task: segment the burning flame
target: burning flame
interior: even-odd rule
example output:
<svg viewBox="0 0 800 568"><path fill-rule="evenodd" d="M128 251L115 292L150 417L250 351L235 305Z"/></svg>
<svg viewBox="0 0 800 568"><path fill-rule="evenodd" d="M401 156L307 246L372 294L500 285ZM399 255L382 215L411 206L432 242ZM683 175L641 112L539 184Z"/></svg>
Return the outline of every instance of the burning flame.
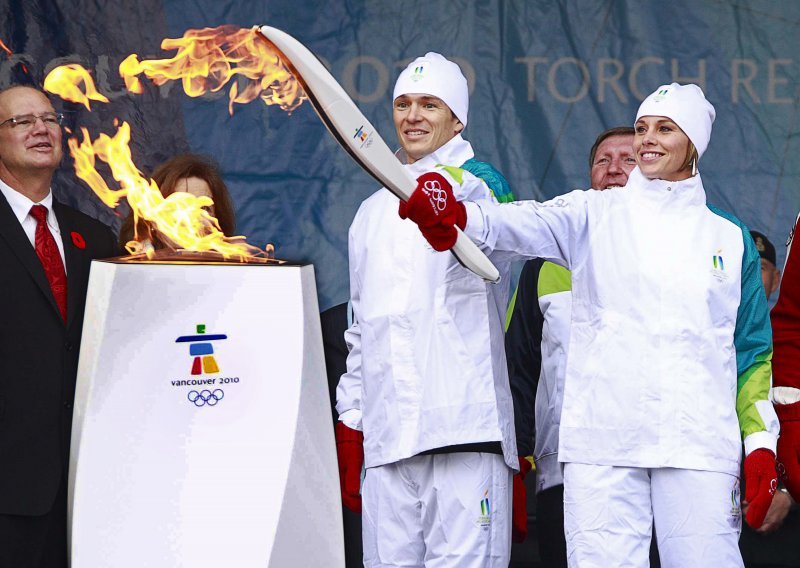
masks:
<svg viewBox="0 0 800 568"><path fill-rule="evenodd" d="M233 115L233 104L245 104L259 97L267 105L277 104L284 111L293 111L307 98L300 85L269 45L255 29L242 29L234 26L227 25L199 30L188 29L182 38L162 40L161 48L165 50L178 50L172 59L150 60L139 60L137 55L132 54L120 64L119 71L129 91L136 93L144 92L138 75L143 73L157 85L161 85L170 80L181 80L185 94L194 97L221 90L230 82L229 99L229 112Z"/></svg>
<svg viewBox="0 0 800 568"><path fill-rule="evenodd" d="M299 83L256 29L242 29L232 25L188 31L180 39L164 39L161 49L178 51L172 59L141 60L133 53L120 64L119 72L129 92L142 93L143 88L139 75L143 74L157 85L180 79L187 95L196 97L225 88L229 83L229 112L233 115L233 104L246 104L259 97L266 105L277 105L289 113L308 98ZM125 197L133 211L135 228L139 219L143 219L157 231L161 240L188 251L215 251L227 258L246 260L271 255L271 245L264 251L246 244L243 237L226 237L220 230L217 220L203 208L213 206L211 198L176 192L164 198L154 182L143 177L132 161L130 149L130 126L124 122L112 138L102 133L93 143L86 129L82 127L83 143L72 137L68 143L78 177L87 183L106 205L113 208ZM108 102L107 98L98 92L89 72L78 64L58 66L47 75L44 88L66 100L82 104L91 111L89 100ZM120 188L111 190L95 167L96 158L108 164ZM151 257L152 250L142 249L140 234L125 247L132 253L144 251Z"/></svg>
<svg viewBox="0 0 800 568"><path fill-rule="evenodd" d="M44 89L66 100L82 104L91 111L89 99L101 102L108 103L109 99L97 91L93 79L87 70L78 64L69 64L57 67L48 74L44 83ZM79 83L83 83L85 92L78 87Z"/></svg>
<svg viewBox="0 0 800 568"><path fill-rule="evenodd" d="M102 133L93 143L86 128L82 128L83 142L79 144L75 137L68 140L70 151L75 160L76 175L89 185L105 204L114 209L122 198L126 197L134 213L134 227L140 217L155 226L161 238L170 242L177 248L199 252L215 251L226 258L233 258L243 261L265 255L265 251L246 244L243 237L227 237L221 232L218 222L204 207L210 207L213 203L209 197L203 196L198 197L184 192L175 192L164 198L155 181L144 178L133 163L130 148L130 127L124 121L113 138ZM113 178L120 183L120 189L110 189L95 167L96 158L110 165ZM127 248L130 253L141 251L130 242ZM148 257L152 256L152 250L146 250Z"/></svg>

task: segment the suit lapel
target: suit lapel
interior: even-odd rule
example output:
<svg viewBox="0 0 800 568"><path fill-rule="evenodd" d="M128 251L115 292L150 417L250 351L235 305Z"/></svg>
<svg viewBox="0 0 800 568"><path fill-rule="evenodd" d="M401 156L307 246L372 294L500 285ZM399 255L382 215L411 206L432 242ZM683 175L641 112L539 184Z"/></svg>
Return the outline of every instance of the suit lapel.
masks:
<svg viewBox="0 0 800 568"><path fill-rule="evenodd" d="M0 191L0 238L4 239L13 253L18 259L22 265L29 273L55 311L61 316L43 267L35 251L17 218L14 214L4 195Z"/></svg>
<svg viewBox="0 0 800 568"><path fill-rule="evenodd" d="M80 291L85 288L83 265L85 261L83 252L73 244L71 233L77 229L71 222L71 217L62 204L54 200L53 207L58 222L64 249L68 287L67 310L67 327L70 326L76 315L80 301Z"/></svg>

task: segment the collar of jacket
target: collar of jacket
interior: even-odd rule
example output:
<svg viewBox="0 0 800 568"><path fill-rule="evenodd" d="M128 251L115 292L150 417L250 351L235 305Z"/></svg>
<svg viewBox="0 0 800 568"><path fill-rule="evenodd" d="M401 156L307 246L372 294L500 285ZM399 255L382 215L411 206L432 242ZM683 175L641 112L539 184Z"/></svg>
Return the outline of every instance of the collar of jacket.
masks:
<svg viewBox="0 0 800 568"><path fill-rule="evenodd" d="M426 172L434 170L436 166L440 164L460 167L468 160L474 157L474 152L470 143L462 138L461 134L457 134L452 139L435 151L412 164L406 164L406 154L401 147L395 154L401 162L405 164L410 170L415 178Z"/></svg>
<svg viewBox="0 0 800 568"><path fill-rule="evenodd" d="M685 180L679 181L671 181L660 179L650 179L645 177L637 166L631 172L625 187L639 191L645 199L661 203L666 202L680 203L686 205L704 205L706 201L706 196L701 178L699 173Z"/></svg>

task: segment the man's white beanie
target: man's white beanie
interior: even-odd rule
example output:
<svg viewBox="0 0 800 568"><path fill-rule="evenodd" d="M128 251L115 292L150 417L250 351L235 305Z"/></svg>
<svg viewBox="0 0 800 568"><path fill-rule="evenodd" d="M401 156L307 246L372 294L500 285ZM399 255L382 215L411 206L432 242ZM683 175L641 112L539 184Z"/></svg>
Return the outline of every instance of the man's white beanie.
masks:
<svg viewBox="0 0 800 568"><path fill-rule="evenodd" d="M422 57L415 59L403 70L398 78L394 88L393 101L403 94L422 94L435 96L444 101L461 123L466 127L469 104L468 86L467 81L457 64L434 52L428 52Z"/></svg>
<svg viewBox="0 0 800 568"><path fill-rule="evenodd" d="M636 116L637 121L644 116L662 116L667 117L677 124L689 138L697 150L698 158L702 156L708 145L715 116L715 109L705 97L701 89L695 84L680 85L676 82L669 85L662 85L645 99L640 106Z"/></svg>

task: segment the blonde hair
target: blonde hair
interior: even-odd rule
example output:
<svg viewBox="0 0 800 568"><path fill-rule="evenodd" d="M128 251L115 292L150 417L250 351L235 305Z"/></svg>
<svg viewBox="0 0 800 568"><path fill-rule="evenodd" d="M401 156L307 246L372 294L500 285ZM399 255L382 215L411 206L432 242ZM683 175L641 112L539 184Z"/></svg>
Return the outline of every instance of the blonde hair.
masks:
<svg viewBox="0 0 800 568"><path fill-rule="evenodd" d="M692 171L692 175L696 174L697 168L697 162L699 159L698 153L696 148L689 138L688 144L687 155L680 169L682 170L689 169Z"/></svg>

